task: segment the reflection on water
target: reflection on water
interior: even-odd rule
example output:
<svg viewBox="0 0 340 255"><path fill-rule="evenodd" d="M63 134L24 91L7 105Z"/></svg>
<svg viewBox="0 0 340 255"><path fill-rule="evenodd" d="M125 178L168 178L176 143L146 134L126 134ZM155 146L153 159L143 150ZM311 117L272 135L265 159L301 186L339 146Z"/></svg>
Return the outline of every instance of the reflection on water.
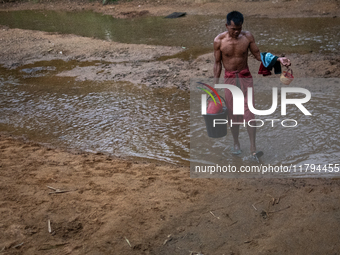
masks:
<svg viewBox="0 0 340 255"><path fill-rule="evenodd" d="M32 140L49 143L59 146L120 155L153 159L173 163L188 163L189 143L189 101L187 93L169 89L151 89L126 83L102 82L76 82L73 78L57 77L51 78L47 72L53 72L53 68L39 67L25 68L0 73L0 130L9 131L14 134L26 134ZM31 73L32 77L27 77L27 73Z"/></svg>
<svg viewBox="0 0 340 255"><path fill-rule="evenodd" d="M241 127L240 140L243 152L240 156L231 155L232 139L229 129L227 136L220 139L208 138L205 125L200 112L200 90L191 89L191 94L173 89L153 89L121 82L77 82L74 78L53 76L61 70L75 67L73 62L54 61L54 65L28 65L14 70L0 69L0 131L8 131L17 135L26 134L30 140L49 143L58 146L139 158L147 158L172 163L191 164L212 164L240 166L245 165L258 165L250 157L248 134L245 128ZM318 165L339 164L340 152L339 134L340 134L338 98L340 79L314 79L313 83L306 78L294 80L290 87L306 87L312 94L312 99L304 105L313 116L306 116L293 105L288 105L286 117L281 115L280 95L277 110L269 116L258 116L259 119L295 119L299 125L294 128L285 128L278 122L272 127L271 122L265 121L264 126L257 129L257 148L266 154L261 158L262 165L293 165L314 164ZM256 109L270 109L272 102L272 87L282 87L278 79L265 78L254 80ZM286 174L281 177L320 175L324 177L325 173L316 172ZM335 172L327 176L339 176ZM289 98L302 96L293 94ZM81 65L91 64L85 62Z"/></svg>
<svg viewBox="0 0 340 255"><path fill-rule="evenodd" d="M116 19L111 16L90 12L65 12L43 11L13 11L11 12L0 12L0 24L16 28L30 29L51 32L68 33L126 43L147 44L173 46L184 46L187 50L178 57L187 58L193 58L204 53L211 52L214 38L220 33L225 31L225 17L217 16L190 15L179 19L165 19L161 17L144 17L129 19ZM280 53L306 53L311 51L324 53L337 52L340 44L340 18L278 18L272 19L264 18L246 17L243 28L252 32L261 51L268 51Z"/></svg>
<svg viewBox="0 0 340 255"><path fill-rule="evenodd" d="M229 129L227 136L219 139L208 138L205 124L200 112L200 99L201 91L194 90L196 84L192 83L191 98L191 147L190 154L192 162L191 167L198 165L233 165L239 167L248 165L283 166L311 164L322 167L329 164L340 164L340 146L339 137L340 131L338 98L340 79L304 79L295 79L291 86L307 88L312 94L311 100L303 105L312 115L307 117L294 105L287 105L287 115L281 115L280 95L277 109L272 115L255 117L264 121L263 127L257 128L257 149L265 152L259 164L250 158L250 145L248 135L245 127L240 127L240 141L243 152L240 156L232 155L230 150L233 146L233 140ZM264 78L266 79L254 79L256 108L264 110L270 108L272 104L272 87L282 87L278 79ZM286 177L297 176L301 177L312 176L340 176L340 171L336 173L325 173L325 170L303 173L299 172L281 175L275 174L271 175L267 174L262 177ZM232 177L239 176L248 177L261 176L261 174L250 174L232 173L221 175L212 175L208 177ZM299 124L295 127L283 127L280 122L286 119L294 119ZM288 93L287 98L301 98L301 94ZM267 119L278 119L272 128L272 121L265 121ZM294 125L287 121L286 125ZM220 93L223 97L223 89Z"/></svg>
<svg viewBox="0 0 340 255"><path fill-rule="evenodd" d="M107 82L78 82L71 78L54 76L59 72L72 69L76 66L96 65L96 62L52 61L25 66L14 70L8 70L0 67L0 131L5 130L17 135L26 134L30 139L65 147L166 161L166 162L187 164L189 160L189 136L191 136L191 159L196 163L216 163L240 166L244 164L254 164L247 149L249 143L245 129L241 129L240 136L244 152L240 157L233 156L230 152L232 141L230 132L224 139L211 139L207 137L203 119L195 105L189 111L189 96L184 92L167 89L153 89L135 86L127 83ZM172 20L159 17L150 17L127 20L121 20L90 12L73 13L41 11L0 12L0 24L29 29L76 34L129 43L142 43L164 45L184 46L190 49L179 56L190 58L211 50L213 38L224 29L224 17L192 16ZM338 86L329 85L326 80L319 80L325 86L321 88L311 87L312 99L307 105L313 117L304 116L294 108L290 108L289 118L298 120L299 126L295 128L271 127L267 125L257 130L257 148L266 151L261 163L268 164L299 165L307 163L322 164L340 164L339 125ZM246 18L244 28L253 32L261 50L277 52L336 52L339 47L340 18L328 18L270 19ZM267 110L270 106L271 94L267 91L256 95L256 106ZM267 118L282 119L281 112L277 111ZM189 120L192 126L189 133ZM326 90L332 86L333 91Z"/></svg>

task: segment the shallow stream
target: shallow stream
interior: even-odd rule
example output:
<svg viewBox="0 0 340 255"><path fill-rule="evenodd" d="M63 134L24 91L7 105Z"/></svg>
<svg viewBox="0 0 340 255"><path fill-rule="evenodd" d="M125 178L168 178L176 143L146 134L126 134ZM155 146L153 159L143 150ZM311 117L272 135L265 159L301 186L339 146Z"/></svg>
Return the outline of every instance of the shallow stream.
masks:
<svg viewBox="0 0 340 255"><path fill-rule="evenodd" d="M211 52L214 38L220 33L225 31L225 17L217 16L189 15L185 17L176 19L166 19L162 17L142 17L130 19L116 19L111 16L87 11L83 12L28 11L14 11L10 12L0 12L0 24L9 26L11 28L18 28L80 35L82 36L99 38L105 40L127 43L175 46L183 46L188 50L182 53L178 57L193 58L204 53ZM340 18L323 17L313 18L277 18L273 19L252 17L246 17L243 28L252 32L261 51L267 51L279 53L305 53L312 52L331 53L337 52L340 45Z"/></svg>
<svg viewBox="0 0 340 255"><path fill-rule="evenodd" d="M138 158L188 165L190 158L190 97L188 93L171 89L153 89L124 82L111 82L77 81L73 78L55 76L59 72L79 66L93 66L99 63L54 60L49 62L39 62L10 70L0 67L0 131L8 131L15 135L25 134L29 139L52 144L57 146ZM43 11L0 12L0 24L19 28L64 33L69 33L127 43L144 43L148 44L182 46L189 50L182 57L191 58L211 50L213 37L224 30L224 17L189 16L184 18L169 20L159 17L150 17L127 20L114 19L110 16L89 12L75 13ZM273 162L287 164L299 164L314 159L321 164L332 163L339 163L339 110L336 93L319 90L313 92L316 97L309 105L310 109L315 109L316 118L312 124L309 119L301 119L304 126L299 132L286 129L279 131L264 127L258 134L259 148L266 148L265 162ZM269 51L292 52L311 52L332 53L338 51L340 40L340 18L317 18L263 19L248 17L243 27L252 31L260 47ZM230 133L227 140L213 142L215 150L198 152L205 154L212 163L215 154L232 164L240 165L245 159L233 157L228 151L231 143ZM270 104L268 97L264 94L256 99L260 107L266 107ZM243 145L248 143L244 129L241 133ZM204 127L192 130L202 136ZM268 138L274 139L268 146ZM293 143L300 143L299 147Z"/></svg>
<svg viewBox="0 0 340 255"><path fill-rule="evenodd" d="M173 163L183 163L188 162L189 148L189 94L175 89L151 89L145 86L138 86L125 82L94 82L90 81L78 82L74 78L53 76L58 70L57 66L67 67L73 67L68 63L61 61L52 61L49 66L44 62L22 67L17 70L7 70L1 67L0 82L0 130L10 132L16 135L26 134L29 139L52 144L59 147L80 149L87 151L157 160Z"/></svg>

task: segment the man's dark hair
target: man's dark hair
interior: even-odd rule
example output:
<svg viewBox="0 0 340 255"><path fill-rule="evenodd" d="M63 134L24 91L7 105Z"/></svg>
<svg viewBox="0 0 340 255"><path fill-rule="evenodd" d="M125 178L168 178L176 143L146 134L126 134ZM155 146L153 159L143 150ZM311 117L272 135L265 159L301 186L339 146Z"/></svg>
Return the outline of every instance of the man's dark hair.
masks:
<svg viewBox="0 0 340 255"><path fill-rule="evenodd" d="M227 25L231 25L231 21L233 21L235 25L242 25L244 20L243 16L240 12L236 11L231 11L233 12L228 13L226 17L227 23Z"/></svg>

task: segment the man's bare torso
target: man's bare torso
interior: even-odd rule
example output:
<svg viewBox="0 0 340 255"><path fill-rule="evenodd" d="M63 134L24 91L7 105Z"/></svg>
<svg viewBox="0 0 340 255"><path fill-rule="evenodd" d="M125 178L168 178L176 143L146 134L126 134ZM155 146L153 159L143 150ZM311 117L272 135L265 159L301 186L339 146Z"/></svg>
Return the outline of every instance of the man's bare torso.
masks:
<svg viewBox="0 0 340 255"><path fill-rule="evenodd" d="M246 31L241 31L237 38L233 38L226 32L219 34L214 40L220 40L220 47L222 62L224 67L226 71L240 71L244 69L248 66L247 62L248 54L248 49L252 38L248 38L252 35Z"/></svg>

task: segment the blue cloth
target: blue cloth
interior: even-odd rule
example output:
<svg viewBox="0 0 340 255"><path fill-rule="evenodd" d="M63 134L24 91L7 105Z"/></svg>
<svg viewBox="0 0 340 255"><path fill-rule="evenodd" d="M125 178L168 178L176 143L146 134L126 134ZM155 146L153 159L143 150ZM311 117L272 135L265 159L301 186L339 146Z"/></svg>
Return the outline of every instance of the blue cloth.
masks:
<svg viewBox="0 0 340 255"><path fill-rule="evenodd" d="M278 57L268 52L262 52L261 54L260 52L261 58L261 60L265 68L271 71L273 67L274 69L274 73L277 74L281 74L281 67L280 62L277 61Z"/></svg>

